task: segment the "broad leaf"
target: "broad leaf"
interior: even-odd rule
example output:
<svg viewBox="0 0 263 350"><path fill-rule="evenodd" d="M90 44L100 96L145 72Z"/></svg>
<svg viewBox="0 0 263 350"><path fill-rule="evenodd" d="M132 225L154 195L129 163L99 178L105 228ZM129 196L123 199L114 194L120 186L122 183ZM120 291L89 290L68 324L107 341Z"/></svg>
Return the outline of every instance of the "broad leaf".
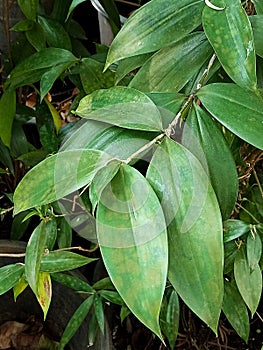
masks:
<svg viewBox="0 0 263 350"><path fill-rule="evenodd" d="M253 92L247 91L234 84L214 83L203 87L197 94L205 108L222 124L232 132L249 143L250 143L256 147L263 149L263 100L255 94Z"/></svg>
<svg viewBox="0 0 263 350"><path fill-rule="evenodd" d="M214 190L217 196L223 219L229 218L234 208L236 202L238 189L238 181L236 167L233 157L223 134L216 123L208 113L195 104L194 107L189 114L183 129L182 144L195 155L202 165L209 177Z"/></svg>
<svg viewBox="0 0 263 350"><path fill-rule="evenodd" d="M44 272L53 273L65 271L75 269L82 266L87 264L96 260L96 259L89 258L78 254L67 251L52 251L42 256L40 268L40 270Z"/></svg>
<svg viewBox="0 0 263 350"><path fill-rule="evenodd" d="M224 221L224 243L234 240L249 232L250 228L250 225L244 221L232 219L231 219Z"/></svg>
<svg viewBox="0 0 263 350"><path fill-rule="evenodd" d="M167 138L163 141L154 154L147 173L147 177L158 196L163 209L168 227L169 263L168 278L179 295L192 310L216 332L223 296L223 238L220 212L217 201L208 177L198 160L186 148Z"/></svg>
<svg viewBox="0 0 263 350"><path fill-rule="evenodd" d="M204 27L205 33L214 49L220 62L225 70L232 80L242 87L255 90L257 85L256 70L256 64L254 43L251 25L245 11L242 6L240 0L215 0L212 4L225 9L218 11L207 6L204 8L202 21Z"/></svg>
<svg viewBox="0 0 263 350"><path fill-rule="evenodd" d="M38 286L37 299L43 311L44 315L44 320L46 319L47 313L48 312L51 301L52 292L52 288L50 274L45 272L41 272L39 273Z"/></svg>
<svg viewBox="0 0 263 350"><path fill-rule="evenodd" d="M196 32L185 37L178 42L168 47L161 49L150 58L146 62L140 69L128 86L147 92L169 92L180 91L184 86L200 68L203 64L213 52L212 48L205 36L204 33Z"/></svg>
<svg viewBox="0 0 263 350"><path fill-rule="evenodd" d="M120 82L127 74L135 70L143 65L151 55L150 53L145 53L147 54L143 54L126 58L119 62L116 73L116 83Z"/></svg>
<svg viewBox="0 0 263 350"><path fill-rule="evenodd" d="M116 87L109 89L96 91L92 94L85 97L81 100L76 112L79 115L84 118L96 120L116 125L124 128L149 131L157 131L162 130L162 123L160 114L158 109L149 97L137 90L125 87Z"/></svg>
<svg viewBox="0 0 263 350"><path fill-rule="evenodd" d="M46 48L46 37L44 32L41 26L38 22L34 22L33 28L25 32L26 36L26 37L29 43L34 47L36 51L40 51Z"/></svg>
<svg viewBox="0 0 263 350"><path fill-rule="evenodd" d="M34 20L36 19L36 16L39 3L39 0L18 0L18 4L20 8L24 14L27 18L27 19Z"/></svg>
<svg viewBox="0 0 263 350"><path fill-rule="evenodd" d="M256 311L259 304L260 299L262 291L262 274L259 266L257 263L254 268L251 272L248 262L244 245L239 249L239 250L236 256L234 264L234 273L236 282L240 293L245 302L249 308L253 316Z"/></svg>
<svg viewBox="0 0 263 350"><path fill-rule="evenodd" d="M161 303L166 281L168 253L165 221L161 207L157 197L143 176L136 169L124 164L108 186L103 191L97 208L97 230L102 256L109 275L117 290L124 301L137 318L161 338L160 330L158 321Z"/></svg>
<svg viewBox="0 0 263 350"><path fill-rule="evenodd" d="M224 293L223 304L222 309L228 320L232 326L236 331L240 337L244 339L247 343L249 334L250 327L248 314L246 306L240 294L234 281L231 282L225 281L224 288Z"/></svg>
<svg viewBox="0 0 263 350"><path fill-rule="evenodd" d="M110 48L107 60L106 67L120 59L155 51L172 43L179 40L196 28L201 22L201 14L204 4L203 0L180 0L182 1L166 0L164 7L163 0L156 0L148 3L135 12L128 20L123 27L114 40Z"/></svg>
<svg viewBox="0 0 263 350"><path fill-rule="evenodd" d="M35 229L31 235L27 245L25 259L25 277L31 288L37 297L38 291L38 287L39 275L41 260L45 250L46 246L46 225L45 221L41 221L39 225Z"/></svg>
<svg viewBox="0 0 263 350"><path fill-rule="evenodd" d="M4 145L10 147L12 131L13 120L15 115L16 109L16 94L15 90L10 88L10 89L5 90L0 100L0 113L1 117L0 122L0 137Z"/></svg>
<svg viewBox="0 0 263 350"><path fill-rule="evenodd" d="M252 26L255 44L255 46L256 54L262 57L263 57L263 44L262 40L263 30L263 14L261 15L250 16L249 18ZM262 4L262 11L263 9L263 2Z"/></svg>
<svg viewBox="0 0 263 350"><path fill-rule="evenodd" d="M20 264L9 264L11 265L7 265L0 268L0 295L2 295L15 286L15 285L20 279L24 271L24 265Z"/></svg>
<svg viewBox="0 0 263 350"><path fill-rule="evenodd" d="M90 183L97 170L103 166L110 158L107 154L97 150L86 150L81 149L77 150L72 150L61 152L49 157L30 170L23 178L17 187L14 196L15 207L14 212L16 214L24 210L37 206L50 203L67 195Z"/></svg>
<svg viewBox="0 0 263 350"><path fill-rule="evenodd" d="M254 5L256 9L257 14L263 14L263 4L262 0L253 0Z"/></svg>

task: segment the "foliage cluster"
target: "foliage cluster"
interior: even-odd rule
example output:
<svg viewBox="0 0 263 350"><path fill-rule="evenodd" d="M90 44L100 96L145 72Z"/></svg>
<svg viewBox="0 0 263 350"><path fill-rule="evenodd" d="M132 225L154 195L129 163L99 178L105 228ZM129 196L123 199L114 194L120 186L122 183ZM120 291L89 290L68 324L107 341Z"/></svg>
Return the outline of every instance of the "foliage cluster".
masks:
<svg viewBox="0 0 263 350"><path fill-rule="evenodd" d="M11 264L0 269L0 294L12 288L16 298L28 284L38 299L46 316L51 299L52 279L85 293L86 299L73 316L61 339L59 349L63 349L87 314L92 310L90 342L94 341L95 329L104 332L104 302L108 301L121 305L122 320L131 312L156 335L174 347L179 319L179 298L216 333L220 315L222 311L243 340L248 341L250 319L257 311L262 292L263 178L262 174L263 126L263 40L263 1L214 0L213 4L207 0L152 0L133 13L118 33L109 49L98 45L94 56L86 52L79 39L83 39L82 31L71 17L75 7L83 1L55 2L54 9L63 8L62 12L53 10L50 16L38 14L38 0L22 1L18 3L26 17L13 28L21 32L31 50L9 73L0 102L2 164L13 173L13 157L32 168L16 187L13 198L16 227L24 226L35 215L40 216L40 222L31 235L26 250L24 264ZM95 260L67 251L72 241L72 229L91 243L91 248L98 246L109 277L93 285L62 273ZM60 115L46 96L58 79L71 81L80 91L73 103L74 114L82 118L78 122L61 127ZM22 125L32 117L36 119L42 147L36 150L24 137ZM35 110L16 104L17 90L28 85L39 95ZM111 9L110 22L115 34L120 26L114 2L104 1L105 8ZM23 231L15 229L12 238L22 238Z"/></svg>

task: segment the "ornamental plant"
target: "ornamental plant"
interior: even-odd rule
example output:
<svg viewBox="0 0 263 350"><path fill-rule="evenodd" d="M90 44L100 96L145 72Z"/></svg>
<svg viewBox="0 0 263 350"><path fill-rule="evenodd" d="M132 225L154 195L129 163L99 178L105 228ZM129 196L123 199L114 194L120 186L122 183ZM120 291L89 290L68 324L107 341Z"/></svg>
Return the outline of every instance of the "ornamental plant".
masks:
<svg viewBox="0 0 263 350"><path fill-rule="evenodd" d="M43 279L50 277L87 293L87 297L70 322L62 337L59 349L63 348L76 328L94 305L94 314L99 327L103 332L103 299L122 305L123 317L130 311L159 338L174 347L179 319L179 298L217 334L219 318L222 311L238 334L247 342L249 334L249 320L257 312L262 290L262 265L263 203L262 174L258 172L263 147L262 48L263 10L262 1L210 0L152 0L133 13L116 36L108 51L103 74L112 74L115 84L86 92L74 112L81 119L62 142L58 151L47 157L27 173L18 185L14 194L14 216L23 212L38 213L43 219L31 237L27 248L25 264L11 266L14 277L7 288L16 288L23 278L37 295ZM58 217L84 237L99 247L102 259L113 287L100 289L48 268L55 242L58 236L48 228ZM70 66L83 72L84 59L75 61L70 51L55 51L60 61L55 66L46 48L31 57L33 64L45 54L51 66L37 67L31 82L40 81L40 95L42 100L57 77ZM26 62L22 62L11 73L6 82L5 96L23 83ZM62 247L66 235L60 228L59 241ZM25 72L33 74L31 65Z"/></svg>

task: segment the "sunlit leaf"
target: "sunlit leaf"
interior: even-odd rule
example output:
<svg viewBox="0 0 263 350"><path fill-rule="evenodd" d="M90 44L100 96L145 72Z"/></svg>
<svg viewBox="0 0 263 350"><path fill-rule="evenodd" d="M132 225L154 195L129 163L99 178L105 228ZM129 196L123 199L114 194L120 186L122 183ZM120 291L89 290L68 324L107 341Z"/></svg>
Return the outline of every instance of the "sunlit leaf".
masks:
<svg viewBox="0 0 263 350"><path fill-rule="evenodd" d="M198 160L186 149L168 138L163 141L154 154L147 173L147 177L158 196L163 209L168 227L169 261L168 277L176 291L189 307L216 332L223 296L223 239L221 217L217 201L208 177Z"/></svg>
<svg viewBox="0 0 263 350"><path fill-rule="evenodd" d="M7 265L0 268L0 295L2 295L12 288L20 279L24 271L24 265L20 264L9 264L11 265Z"/></svg>
<svg viewBox="0 0 263 350"><path fill-rule="evenodd" d="M46 319L47 313L48 312L51 301L52 293L52 288L50 274L45 272L41 272L40 271L38 280L37 297L38 301L43 311L44 315L44 320Z"/></svg>

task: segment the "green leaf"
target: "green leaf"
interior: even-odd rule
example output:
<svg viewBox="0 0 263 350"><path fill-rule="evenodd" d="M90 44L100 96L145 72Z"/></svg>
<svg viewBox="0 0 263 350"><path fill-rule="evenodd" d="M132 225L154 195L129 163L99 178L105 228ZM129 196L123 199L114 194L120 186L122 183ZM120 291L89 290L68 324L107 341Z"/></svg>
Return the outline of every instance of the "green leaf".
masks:
<svg viewBox="0 0 263 350"><path fill-rule="evenodd" d="M29 19L23 19L21 20L12 27L11 30L18 31L18 32L20 31L24 32L22 31L27 31L32 29L34 25L35 22Z"/></svg>
<svg viewBox="0 0 263 350"><path fill-rule="evenodd" d="M110 277L118 292L124 301L137 318L162 339L158 321L161 303L166 281L168 253L165 221L160 204L155 194L143 176L136 170L127 165L123 164L117 174L103 192L98 205L97 214L97 233L103 259Z"/></svg>
<svg viewBox="0 0 263 350"><path fill-rule="evenodd" d="M262 290L262 276L260 268L258 264L256 264L253 271L251 271L248 262L244 245L239 249L234 262L234 273L236 282L240 293L245 302L249 308L253 316L256 311L259 304L260 299Z"/></svg>
<svg viewBox="0 0 263 350"><path fill-rule="evenodd" d="M25 259L25 277L30 287L33 291L36 296L38 292L38 286L40 267L42 256L46 247L46 223L42 220L39 225L35 229L31 235L27 245Z"/></svg>
<svg viewBox="0 0 263 350"><path fill-rule="evenodd" d="M85 300L78 308L71 318L66 327L66 328L63 333L58 347L58 350L63 350L66 345L71 339L74 335L86 317L89 312L92 305L94 301L94 298L95 297L91 296Z"/></svg>
<svg viewBox="0 0 263 350"><path fill-rule="evenodd" d="M250 225L245 222L240 220L229 219L225 221L224 222L224 243L234 240L249 232L250 228Z"/></svg>
<svg viewBox="0 0 263 350"><path fill-rule="evenodd" d="M72 0L67 16L66 20L68 19L71 14L77 6L78 5L86 1L87 0Z"/></svg>
<svg viewBox="0 0 263 350"><path fill-rule="evenodd" d="M222 124L232 132L249 143L250 143L256 147L263 149L263 140L262 136L263 132L263 100L255 94L253 92L247 91L234 84L214 83L203 87L197 94L205 108Z"/></svg>
<svg viewBox="0 0 263 350"><path fill-rule="evenodd" d="M97 322L102 333L103 335L104 333L104 324L105 320L104 315L103 304L100 296L96 294L94 296L94 310L97 321Z"/></svg>
<svg viewBox="0 0 263 350"><path fill-rule="evenodd" d="M52 273L51 277L57 282L62 284L72 289L77 291L89 293L93 293L95 292L93 288L86 282L76 277L70 275L66 273L65 274L61 273Z"/></svg>
<svg viewBox="0 0 263 350"><path fill-rule="evenodd" d="M148 54L145 54L129 57L119 62L116 73L116 83L120 82L127 74L140 67L146 62L149 57L150 59L151 54L147 53Z"/></svg>
<svg viewBox="0 0 263 350"><path fill-rule="evenodd" d="M97 170L107 163L110 158L106 153L96 150L81 149L77 150L72 150L61 152L47 158L29 171L18 185L14 194L14 204L15 202L14 215L20 212L33 207L50 203L67 195L90 183L94 176Z"/></svg>
<svg viewBox="0 0 263 350"><path fill-rule="evenodd" d="M60 249L63 248L70 247L72 242L72 229L67 220L63 217L59 220L57 235L57 240L58 246Z"/></svg>
<svg viewBox="0 0 263 350"><path fill-rule="evenodd" d="M15 302L17 298L24 290L25 290L28 285L28 283L25 278L26 277L22 276L21 277L18 282L14 285L13 289L14 297Z"/></svg>
<svg viewBox="0 0 263 350"><path fill-rule="evenodd" d="M253 0L253 3L255 7L257 14L263 14L263 4L262 0Z"/></svg>
<svg viewBox="0 0 263 350"><path fill-rule="evenodd" d="M52 250L55 244L57 237L57 223L55 219L56 218L52 218L46 222L46 248L50 250Z"/></svg>
<svg viewBox="0 0 263 350"><path fill-rule="evenodd" d="M69 51L63 49L57 48L46 48L30 56L17 65L11 72L6 81L6 85L13 89L25 85L29 85L38 81L41 79L42 75L53 67L60 64L64 63L66 64L78 59Z"/></svg>
<svg viewBox="0 0 263 350"><path fill-rule="evenodd" d="M12 130L13 120L15 115L16 109L16 94L15 90L10 88L10 89L5 90L0 100L0 112L1 116L0 123L0 137L4 145L10 147Z"/></svg>
<svg viewBox="0 0 263 350"><path fill-rule="evenodd" d="M262 253L262 244L261 239L259 234L255 232L253 232L247 236L247 260L251 273L256 268L260 261Z"/></svg>
<svg viewBox="0 0 263 350"><path fill-rule="evenodd" d="M244 88L255 90L257 85L256 70L256 61L253 36L251 25L245 11L242 6L240 0L215 0L212 4L224 8L223 10L219 11L213 9L208 6L204 8L202 21L205 33L215 51L218 58L224 69L234 82Z"/></svg>
<svg viewBox="0 0 263 350"><path fill-rule="evenodd" d="M43 311L44 315L44 320L45 320L50 306L52 293L52 288L50 274L45 272L40 272L39 274L37 290L38 290L37 295L37 299Z"/></svg>
<svg viewBox="0 0 263 350"><path fill-rule="evenodd" d="M40 268L41 271L51 273L60 272L75 269L90 263L96 260L96 259L89 258L78 254L67 251L52 251L42 256L42 258Z"/></svg>
<svg viewBox="0 0 263 350"><path fill-rule="evenodd" d="M172 43L179 40L196 28L201 22L201 13L205 3L201 0L180 0L182 1L166 0L164 7L163 0L156 0L148 3L135 12L127 21L114 40L110 48L106 64L106 68L118 60L133 56L155 51Z"/></svg>
<svg viewBox="0 0 263 350"><path fill-rule="evenodd" d="M0 295L2 295L15 286L15 285L20 279L24 271L24 265L20 264L9 264L11 265L7 265L0 268Z"/></svg>
<svg viewBox="0 0 263 350"><path fill-rule="evenodd" d="M45 33L46 39L49 46L64 49L70 51L72 50L70 37L60 22L51 18L49 18L42 16L38 16L38 20Z"/></svg>
<svg viewBox="0 0 263 350"><path fill-rule="evenodd" d="M25 32L26 36L26 37L29 43L33 46L35 50L40 51L46 48L46 37L44 32L42 28L39 23L35 22L32 23L34 23L33 28Z"/></svg>
<svg viewBox="0 0 263 350"><path fill-rule="evenodd" d="M99 62L92 58L82 58L80 65L80 76L84 91L88 94L96 90L104 88L105 89L110 87L114 85L115 79L115 74L111 71L103 72L104 65L100 62Z"/></svg>
<svg viewBox="0 0 263 350"><path fill-rule="evenodd" d="M249 335L250 327L248 314L246 306L240 294L234 281L230 282L225 280L224 289L224 293L223 304L222 309L228 320L232 326L236 331L240 337L244 339L247 343Z"/></svg>
<svg viewBox="0 0 263 350"><path fill-rule="evenodd" d="M190 34L174 44L168 47L163 48L153 55L140 69L134 77L129 85L129 86L142 91L151 92L169 92L180 91L183 87L201 67L208 57L212 55L213 51L211 46L203 33L198 32L196 33Z"/></svg>
<svg viewBox="0 0 263 350"><path fill-rule="evenodd" d="M119 294L115 291L101 290L99 293L101 297L111 302L112 303L120 305L123 305L123 301Z"/></svg>
<svg viewBox="0 0 263 350"><path fill-rule="evenodd" d="M223 239L221 217L217 201L208 177L198 160L186 148L167 138L161 144L155 152L147 172L147 178L157 194L163 209L168 227L169 261L168 277L174 288L187 305L215 332L216 332L223 296Z"/></svg>
<svg viewBox="0 0 263 350"><path fill-rule="evenodd" d="M174 349L176 340L178 335L179 321L179 309L180 311L179 301L177 293L173 290L169 298L167 305L166 313L164 322L164 330L163 330L169 342L171 349Z"/></svg>
<svg viewBox="0 0 263 350"><path fill-rule="evenodd" d="M212 185L217 197L221 211L223 219L229 218L234 208L236 202L238 191L238 179L236 167L232 154L222 132L215 121L211 117L208 113L195 104L193 109L190 111L183 129L182 140L182 144L199 160L210 179Z"/></svg>
<svg viewBox="0 0 263 350"><path fill-rule="evenodd" d="M39 3L39 0L18 0L18 4L20 8L26 17L31 20L35 20L36 19L37 11Z"/></svg>
<svg viewBox="0 0 263 350"><path fill-rule="evenodd" d="M251 23L254 37L256 54L262 57L263 57L263 44L262 40L263 30L262 31L263 25L263 14L261 15L250 16L249 19ZM263 12L263 2L262 4L262 14Z"/></svg>
<svg viewBox="0 0 263 350"><path fill-rule="evenodd" d="M105 90L99 90L90 95L84 97L80 102L79 106L76 111L77 114L84 118L105 122L129 129L151 131L158 131L162 130L162 123L160 114L158 109L149 97L137 90L125 87L116 87Z"/></svg>

